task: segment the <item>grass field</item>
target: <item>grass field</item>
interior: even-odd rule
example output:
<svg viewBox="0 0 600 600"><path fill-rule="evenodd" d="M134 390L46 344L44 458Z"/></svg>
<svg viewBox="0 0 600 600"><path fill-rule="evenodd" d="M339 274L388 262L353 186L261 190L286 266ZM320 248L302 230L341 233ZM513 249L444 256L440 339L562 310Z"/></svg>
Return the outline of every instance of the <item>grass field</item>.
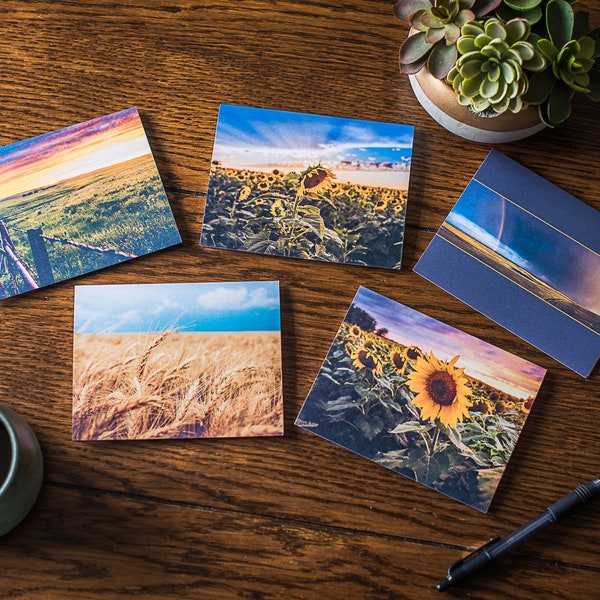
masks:
<svg viewBox="0 0 600 600"><path fill-rule="evenodd" d="M179 333L169 331L156 334L74 334L73 439L86 440L266 436L283 435L283 418L280 343L280 332L208 333Z"/></svg>
<svg viewBox="0 0 600 600"><path fill-rule="evenodd" d="M170 207L152 156L147 155L75 177L45 188L32 190L0 200L0 217L9 227L9 232L18 252L33 271L32 275L36 278L31 250L26 234L19 231L41 227L44 235L138 256L178 243L179 238ZM46 246L55 282L108 266L118 261L114 255L106 255L55 242L47 241ZM8 274L0 271L0 281L9 287Z"/></svg>

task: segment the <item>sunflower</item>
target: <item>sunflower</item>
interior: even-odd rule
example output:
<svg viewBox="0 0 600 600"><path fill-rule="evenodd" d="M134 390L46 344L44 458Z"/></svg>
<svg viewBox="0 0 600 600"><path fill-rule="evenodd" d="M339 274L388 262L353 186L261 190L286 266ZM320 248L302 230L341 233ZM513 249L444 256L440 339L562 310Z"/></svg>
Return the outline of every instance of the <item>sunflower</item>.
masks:
<svg viewBox="0 0 600 600"><path fill-rule="evenodd" d="M368 369L375 374L380 374L382 370L381 362L375 352L375 346L370 342L368 342L352 351L351 357L353 360L353 366L359 369Z"/></svg>
<svg viewBox="0 0 600 600"><path fill-rule="evenodd" d="M273 217L281 217L285 215L285 211L283 207L282 202L280 199L276 199L273 203L270 209L270 211Z"/></svg>
<svg viewBox="0 0 600 600"><path fill-rule="evenodd" d="M406 359L413 362L424 355L419 347L413 346L409 346L404 349L403 353Z"/></svg>
<svg viewBox="0 0 600 600"><path fill-rule="evenodd" d="M521 409L524 413L529 414L534 402L534 399L530 397L523 401L522 406L521 404Z"/></svg>
<svg viewBox="0 0 600 600"><path fill-rule="evenodd" d="M375 210L384 210L388 205L388 199L384 197L379 197L376 201L374 205Z"/></svg>
<svg viewBox="0 0 600 600"><path fill-rule="evenodd" d="M252 189L248 186L243 186L240 190L238 196L238 201L242 201L246 199L250 196Z"/></svg>
<svg viewBox="0 0 600 600"><path fill-rule="evenodd" d="M467 385L467 379L464 373L464 369L458 369L454 366L459 357L458 355L448 362L439 361L431 351L428 355L418 358L414 368L407 380L408 387L415 395L413 401L414 405L420 409L422 419L431 421L438 419L444 426L455 427L458 421L462 421L464 417L468 415L468 409L472 403L469 399L470 390Z"/></svg>
<svg viewBox="0 0 600 600"><path fill-rule="evenodd" d="M349 324L347 332L349 337L356 339L361 339L364 335L362 328L355 324Z"/></svg>
<svg viewBox="0 0 600 600"><path fill-rule="evenodd" d="M406 358L402 353L395 349L391 349L389 354L389 358L394 367L398 372L402 374L407 366L407 362Z"/></svg>
<svg viewBox="0 0 600 600"><path fill-rule="evenodd" d="M332 180L338 178L331 170L319 165L313 166L309 165L305 170L300 173L299 178L299 194L317 195L321 192L329 188Z"/></svg>
<svg viewBox="0 0 600 600"><path fill-rule="evenodd" d="M262 181L258 184L258 188L262 191L268 190L269 188L270 187L268 182L266 181Z"/></svg>

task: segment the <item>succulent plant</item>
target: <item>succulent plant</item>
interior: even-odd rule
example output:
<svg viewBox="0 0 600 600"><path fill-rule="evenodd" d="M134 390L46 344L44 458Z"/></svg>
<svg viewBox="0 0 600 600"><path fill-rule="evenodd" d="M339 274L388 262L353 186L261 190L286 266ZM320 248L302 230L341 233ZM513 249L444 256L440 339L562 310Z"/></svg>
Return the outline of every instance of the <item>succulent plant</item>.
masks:
<svg viewBox="0 0 600 600"><path fill-rule="evenodd" d="M421 70L426 64L432 75L439 79L444 79L456 62L458 54L455 45L460 35L461 28L465 23L488 13L498 7L502 0L397 0L394 6L394 13L400 19L407 22L416 32L403 43L400 50L400 59L401 69L404 73L413 74Z"/></svg>
<svg viewBox="0 0 600 600"><path fill-rule="evenodd" d="M524 97L525 102L539 106L540 119L547 125L553 127L563 122L571 115L571 99L575 92L580 92L595 101L600 100L600 66L597 59L600 55L600 30L591 30L588 20L588 13L575 13L567 0L548 0L545 9L546 30L548 37L537 38L537 46L548 62L548 68L532 77L530 89Z"/></svg>
<svg viewBox="0 0 600 600"><path fill-rule="evenodd" d="M530 33L530 25L525 19L513 19L506 24L493 16L483 21L471 21L463 26L457 45L459 56L455 65L448 74L447 81L453 88L460 104L470 107L473 112L478 113L490 110L494 113L500 114L506 111L519 112L523 107L522 95L528 90L529 82L526 71L541 71L545 66L545 60L528 40Z"/></svg>

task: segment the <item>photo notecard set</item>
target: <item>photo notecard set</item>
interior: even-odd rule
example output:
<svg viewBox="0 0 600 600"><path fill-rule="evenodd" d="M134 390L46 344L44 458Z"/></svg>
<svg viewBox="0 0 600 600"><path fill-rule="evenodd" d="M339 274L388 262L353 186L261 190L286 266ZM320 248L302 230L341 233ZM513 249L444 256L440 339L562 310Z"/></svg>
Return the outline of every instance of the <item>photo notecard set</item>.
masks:
<svg viewBox="0 0 600 600"><path fill-rule="evenodd" d="M275 281L256 282L192 283L76 286L73 367L73 440L109 440L273 436L283 435L283 416L279 284Z"/></svg>
<svg viewBox="0 0 600 600"><path fill-rule="evenodd" d="M361 286L342 323L296 421L296 425L485 513L488 508L547 371L542 368Z"/></svg>
<svg viewBox="0 0 600 600"><path fill-rule="evenodd" d="M493 149L482 164L414 268L415 271L581 375L587 378L600 356L600 213L499 152Z"/></svg>
<svg viewBox="0 0 600 600"><path fill-rule="evenodd" d="M116 113L8 145L0 149L0 300L144 255L180 243L181 239L137 110L131 108Z"/></svg>
<svg viewBox="0 0 600 600"><path fill-rule="evenodd" d="M314 260L400 269L414 130L412 126L228 105L220 105L201 238L203 246Z"/></svg>

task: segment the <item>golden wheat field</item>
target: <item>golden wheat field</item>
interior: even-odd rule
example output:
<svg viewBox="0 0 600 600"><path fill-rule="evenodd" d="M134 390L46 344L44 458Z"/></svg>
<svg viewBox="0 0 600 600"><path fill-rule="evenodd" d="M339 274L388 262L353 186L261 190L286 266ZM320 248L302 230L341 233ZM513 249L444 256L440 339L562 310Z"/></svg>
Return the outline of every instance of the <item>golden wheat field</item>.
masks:
<svg viewBox="0 0 600 600"><path fill-rule="evenodd" d="M283 434L283 415L280 340L280 332L202 333L167 332L147 334L74 334L73 418L73 440L88 440L266 436Z"/></svg>

